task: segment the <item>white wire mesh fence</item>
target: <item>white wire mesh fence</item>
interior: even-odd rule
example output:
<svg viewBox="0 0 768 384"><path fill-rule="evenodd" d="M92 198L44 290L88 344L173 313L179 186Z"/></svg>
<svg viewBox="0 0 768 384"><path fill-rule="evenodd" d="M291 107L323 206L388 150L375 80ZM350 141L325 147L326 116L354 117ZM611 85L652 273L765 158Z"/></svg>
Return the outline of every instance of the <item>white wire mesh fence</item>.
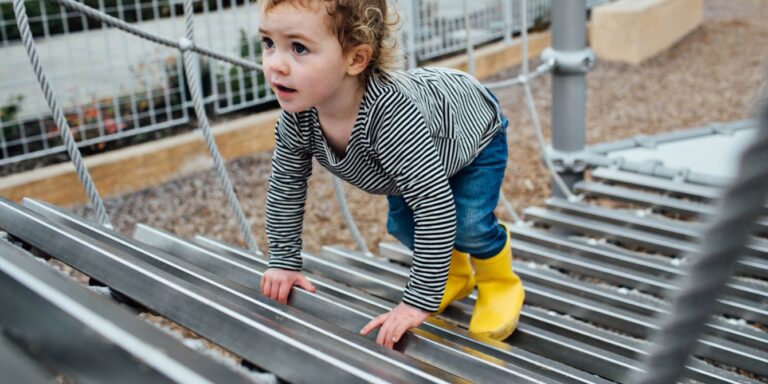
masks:
<svg viewBox="0 0 768 384"><path fill-rule="evenodd" d="M176 50L158 45L113 29L45 0L30 0L25 3L42 61L49 70L49 76L64 106L66 116L80 148L86 155L170 134L190 121L191 100L184 79L182 61ZM21 44L10 0L0 0L0 114L0 172L5 165L65 151ZM467 35L462 0L399 0L397 4L405 22L402 31L405 37L413 30L412 38L403 37L403 45L411 66L465 49ZM197 23L196 40L207 47L253 61L259 61L260 47L257 35L258 5L252 0L200 0L195 3ZM250 71L214 60L204 60L203 64L203 93L207 107L214 115L222 115L264 104L274 99L260 72ZM148 31L174 39L184 34L183 14L180 2L175 0L84 0L84 4L136 25ZM520 31L519 0L474 0L469 6L469 33L475 45L507 38ZM551 0L530 0L527 27L544 26L548 23ZM592 0L587 2L590 7L610 0Z"/></svg>

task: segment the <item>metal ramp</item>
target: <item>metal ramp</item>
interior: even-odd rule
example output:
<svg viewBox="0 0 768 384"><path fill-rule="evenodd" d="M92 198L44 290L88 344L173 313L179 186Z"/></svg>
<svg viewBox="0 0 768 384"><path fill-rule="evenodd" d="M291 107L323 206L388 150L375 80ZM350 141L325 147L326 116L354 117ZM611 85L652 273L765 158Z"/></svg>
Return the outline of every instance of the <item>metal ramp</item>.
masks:
<svg viewBox="0 0 768 384"><path fill-rule="evenodd" d="M396 347L400 352L386 350L356 333L368 320L396 305L407 276L408 252L398 245L382 244L380 258L368 258L339 247L325 247L322 256L304 254L305 266L318 290L316 295L295 289L289 307L261 298L256 289L267 262L262 257L203 236L188 241L140 224L131 239L78 218L57 207L27 199L23 206L4 200L0 206L0 227L22 242L97 279L144 306L209 339L262 368L292 382L571 382L594 383L621 382L647 350L646 338L656 327L653 316L667 309L660 296L672 288L671 280L682 272L671 251L685 251L696 234L686 226L670 228L670 218L636 217L631 225L617 224L615 215L631 214L552 199L545 208L532 208L525 212L537 224L569 229L571 236L528 226L512 226L517 271L526 283L527 300L518 331L504 343L471 336L465 330L471 311L473 295L407 335ZM751 266L765 264L765 256L759 243L753 247L755 254L730 284L728 294L720 299L720 314L713 317L687 370L687 380L708 383L755 382L768 374L768 336L765 331L766 309L765 271ZM3 352L22 359L26 354L3 347ZM634 245L643 246L643 252L625 249ZM129 366L112 372L134 372ZM652 249L653 240L665 240ZM22 262L34 265L29 256Z"/></svg>
<svg viewBox="0 0 768 384"><path fill-rule="evenodd" d="M0 198L0 228L38 256L53 257L102 282L121 295L193 331L280 378L292 382L474 382L599 383L624 382L649 352L649 336L659 328L657 317L671 310L664 298L675 289L674 280L684 273L684 255L693 250L701 235L701 220L714 213L718 187L597 167L589 180L577 183L575 189L586 198L577 202L554 198L541 207L527 208L525 225L509 225L515 257L514 267L526 285L526 302L517 331L504 343L472 335L466 331L475 295L454 304L440 316L407 333L392 352L374 343L375 336L363 337L357 333L371 318L393 308L400 299L408 275L409 251L396 244L380 244L380 255L372 258L340 247L325 247L320 255L304 254L304 267L318 291L315 295L294 288L289 307L263 298L257 291L266 265L265 257L209 238L182 239L152 227L138 225L131 239L40 201L25 200L23 206ZM43 381L58 375L96 381L240 382L250 380L181 347L123 310L54 273L18 247L0 239L0 357L0 367L10 377L35 377ZM754 383L768 381L768 258L767 221L764 217L701 336L683 381L709 383ZM148 360L137 345L148 350L163 350L163 360Z"/></svg>

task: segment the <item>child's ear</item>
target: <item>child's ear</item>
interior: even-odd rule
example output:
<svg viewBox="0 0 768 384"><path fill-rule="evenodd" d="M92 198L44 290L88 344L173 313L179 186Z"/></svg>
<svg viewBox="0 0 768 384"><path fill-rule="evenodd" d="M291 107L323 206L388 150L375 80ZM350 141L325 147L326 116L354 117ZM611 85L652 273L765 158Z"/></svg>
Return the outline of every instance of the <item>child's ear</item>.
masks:
<svg viewBox="0 0 768 384"><path fill-rule="evenodd" d="M358 75L366 69L371 59L373 51L370 45L366 44L361 44L352 48L347 55L347 62L348 64L347 73L352 76Z"/></svg>

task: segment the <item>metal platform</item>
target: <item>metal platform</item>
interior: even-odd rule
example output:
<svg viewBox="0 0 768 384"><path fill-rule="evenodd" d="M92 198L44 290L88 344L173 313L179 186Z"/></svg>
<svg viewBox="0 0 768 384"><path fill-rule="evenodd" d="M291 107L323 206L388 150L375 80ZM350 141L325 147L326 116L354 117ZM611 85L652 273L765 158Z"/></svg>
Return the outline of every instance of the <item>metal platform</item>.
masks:
<svg viewBox="0 0 768 384"><path fill-rule="evenodd" d="M515 269L526 286L526 301L517 331L503 343L466 332L475 296L453 304L442 315L409 332L391 351L374 344L375 336L363 337L358 332L369 320L397 305L409 273L410 252L396 244L380 244L380 255L371 258L340 247L325 247L320 255L304 254L304 266L318 293L294 289L288 306L265 299L258 292L259 281L267 266L265 257L209 238L182 239L157 229L139 224L130 239L45 203L25 199L23 206L0 198L0 228L38 255L53 257L100 281L131 300L195 332L288 382L471 382L600 383L623 382L649 351L648 337L659 328L657 317L671 310L666 298L685 269L685 254L695 249L705 219L714 213L719 191L717 186L598 168L575 189L585 197L579 203L550 198L544 206L525 209L526 225L510 225ZM0 240L0 304L4 310L0 320L0 367L12 377L37 377L40 381L62 374L111 382L110 374L128 381L140 380L190 382L177 376L182 372L213 383L247 380L158 336L132 314L53 273L21 249ZM706 328L686 369L685 382L720 383L766 382L768 375L768 223L764 217ZM605 155L625 154L628 144L602 146ZM145 357L158 348L163 349L166 365ZM101 369L89 371L83 362L98 357ZM722 127L698 135L725 135ZM739 123L737 132L748 132L747 123ZM687 140L678 134L673 141L680 145ZM89 308L88 317L72 308ZM661 151L653 161L666 161ZM649 147L649 140L634 140Z"/></svg>

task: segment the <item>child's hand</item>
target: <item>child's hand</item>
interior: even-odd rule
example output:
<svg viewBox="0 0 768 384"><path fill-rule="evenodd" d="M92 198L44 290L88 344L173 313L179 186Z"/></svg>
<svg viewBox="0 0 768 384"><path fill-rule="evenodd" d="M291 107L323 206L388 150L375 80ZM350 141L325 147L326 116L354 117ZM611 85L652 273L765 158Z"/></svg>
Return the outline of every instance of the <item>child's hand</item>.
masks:
<svg viewBox="0 0 768 384"><path fill-rule="evenodd" d="M287 304L289 294L293 286L297 285L310 292L316 292L316 288L311 283L300 271L293 271L271 268L266 271L262 277L260 287L261 293L265 296L278 301L283 304Z"/></svg>
<svg viewBox="0 0 768 384"><path fill-rule="evenodd" d="M360 332L362 335L366 335L381 325L376 342L379 344L391 349L394 345L408 329L421 325L431 314L403 303L401 303L391 311L377 317L367 324Z"/></svg>

